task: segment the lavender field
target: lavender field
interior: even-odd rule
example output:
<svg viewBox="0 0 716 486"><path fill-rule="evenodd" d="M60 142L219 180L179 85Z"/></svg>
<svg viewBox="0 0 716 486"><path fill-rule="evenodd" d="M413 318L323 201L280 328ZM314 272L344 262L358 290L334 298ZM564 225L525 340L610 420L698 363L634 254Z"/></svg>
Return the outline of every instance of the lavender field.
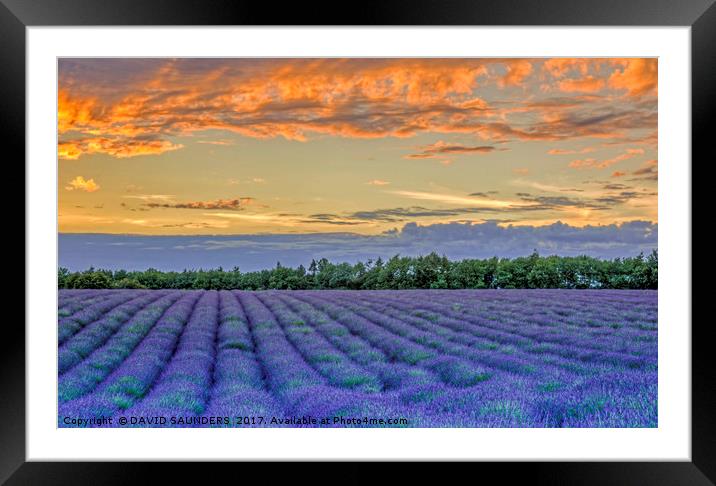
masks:
<svg viewBox="0 0 716 486"><path fill-rule="evenodd" d="M59 290L58 361L59 426L115 426L125 419L129 425L156 427L354 426L421 427L657 427L657 295L656 291L578 290L261 291ZM327 424L306 423L306 418L327 419Z"/></svg>

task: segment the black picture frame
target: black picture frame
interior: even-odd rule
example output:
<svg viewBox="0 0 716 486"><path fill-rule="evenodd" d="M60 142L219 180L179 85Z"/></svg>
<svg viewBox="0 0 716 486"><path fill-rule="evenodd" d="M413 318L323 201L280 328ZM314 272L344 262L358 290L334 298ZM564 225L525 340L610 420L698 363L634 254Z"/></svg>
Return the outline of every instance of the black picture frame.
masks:
<svg viewBox="0 0 716 486"><path fill-rule="evenodd" d="M716 0L510 0L476 1L464 0L399 2L394 0L360 6L339 2L283 3L219 0L203 2L196 0L0 0L0 135L3 139L3 159L25 160L25 29L30 26L249 25L422 25L462 26L467 25L691 26L692 126L692 156L691 167L708 165L707 155L711 144L709 131L716 107ZM487 463L464 465L473 469L469 474L491 472L513 478L517 474L538 484L678 484L703 485L716 483L716 430L714 390L715 377L711 357L712 342L708 339L710 319L692 321L692 462L604 463ZM9 484L134 484L152 476L147 472L160 472L164 484L177 476L189 481L201 468L183 464L115 463L53 463L25 462L25 347L19 344L25 341L24 329L19 319L4 321L3 349L0 358L0 480ZM372 480L373 475L370 465L353 463L340 468L341 482L358 484ZM408 470L400 468L401 482L424 476L422 465L415 464ZM220 469L232 472L237 480L245 475L234 465L224 464ZM339 479L314 465L311 474ZM211 465L213 476L203 478L218 480L217 465ZM705 184L708 179L702 175L693 182ZM692 254L699 244L692 234ZM701 206L692 203L694 212ZM451 472L466 472L456 467Z"/></svg>

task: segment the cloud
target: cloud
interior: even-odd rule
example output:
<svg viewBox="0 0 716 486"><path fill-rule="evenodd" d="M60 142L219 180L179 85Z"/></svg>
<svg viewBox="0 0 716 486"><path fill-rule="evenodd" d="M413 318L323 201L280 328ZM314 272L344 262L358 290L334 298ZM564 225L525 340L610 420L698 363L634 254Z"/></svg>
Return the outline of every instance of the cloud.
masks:
<svg viewBox="0 0 716 486"><path fill-rule="evenodd" d="M626 90L628 95L638 97L648 94L652 94L656 95L657 90L658 70L658 59L654 58L636 58L632 59L615 60L613 63L618 69L610 75L608 82L610 87L619 90Z"/></svg>
<svg viewBox="0 0 716 486"><path fill-rule="evenodd" d="M492 195L498 194L499 192L500 191L491 190L491 191L482 192L482 191L478 192L474 192L467 195L469 196L476 197L481 197L488 198Z"/></svg>
<svg viewBox="0 0 716 486"><path fill-rule="evenodd" d="M609 60L604 58L582 59L548 59L543 65L543 71L553 78L552 85L548 83L544 85L547 90L555 89L562 92L573 93L571 92L594 93L604 90L607 85L607 80L603 73L605 67L609 67Z"/></svg>
<svg viewBox="0 0 716 486"><path fill-rule="evenodd" d="M610 184L605 184L603 187L604 190L622 190L627 189L630 187L623 184L613 183L608 183Z"/></svg>
<svg viewBox="0 0 716 486"><path fill-rule="evenodd" d="M566 79L558 82L557 85L558 89L565 92L596 92L601 90L605 87L606 83L604 79L596 78L593 76L588 76L581 79Z"/></svg>
<svg viewBox="0 0 716 486"><path fill-rule="evenodd" d="M297 217L288 217L284 214L258 213L253 213L251 214L235 212L228 213L222 212L217 212L215 213L205 213L203 215L218 218L248 221L252 223L269 225L274 226L295 227L300 221Z"/></svg>
<svg viewBox="0 0 716 486"><path fill-rule="evenodd" d="M657 172L657 166L658 164L656 159L651 160L647 161L638 169L631 173L637 175L648 175L653 174Z"/></svg>
<svg viewBox="0 0 716 486"><path fill-rule="evenodd" d="M176 196L167 194L139 194L135 195L126 195L121 197L128 199L138 199L144 201L167 201L172 199Z"/></svg>
<svg viewBox="0 0 716 486"><path fill-rule="evenodd" d="M122 220L123 223L142 226L146 226L150 224L149 220L144 219L140 219L126 218Z"/></svg>
<svg viewBox="0 0 716 486"><path fill-rule="evenodd" d="M174 202L147 202L143 205L149 208L187 209L214 210L228 210L237 211L250 204L253 202L253 198L247 197L241 197L243 198L227 199L220 199L208 201Z"/></svg>
<svg viewBox="0 0 716 486"><path fill-rule="evenodd" d="M228 222L218 220L210 221L199 221L178 223L170 222L168 223L161 220L139 219L126 218L121 221L126 224L149 228L176 228L199 229L222 229L228 227ZM122 243L113 243L114 246L126 246ZM161 249L161 247L154 247L151 249ZM136 242L135 244L128 246L137 246Z"/></svg>
<svg viewBox="0 0 716 486"><path fill-rule="evenodd" d="M156 155L182 148L183 144L175 144L168 140L160 140L148 138L134 138L118 136L113 138L103 137L72 139L59 142L58 147L58 158L68 160L77 160L80 156L99 153L110 155L119 158L127 158L142 155Z"/></svg>
<svg viewBox="0 0 716 486"><path fill-rule="evenodd" d="M378 179L373 179L365 184L377 186L383 186L388 185L391 183L389 182L384 180Z"/></svg>
<svg viewBox="0 0 716 486"><path fill-rule="evenodd" d="M370 138L388 136L409 136L421 127L407 128L417 118L446 120L454 110L474 110L479 100L471 96L478 76L486 73L486 62L481 60L339 59L252 60L200 59L157 60L142 66L149 74L137 78L134 83L114 85L110 62L102 62L104 71L98 75L89 74L96 63L91 60L63 60L61 60L60 134L71 132L100 133L106 136L174 135L206 130L225 130L256 138L270 138L278 136L293 140L306 140L308 133ZM87 149L86 145L66 143L62 152L67 157L76 158ZM124 60L117 60L117 70L125 68ZM106 144L96 148L106 152ZM100 91L98 96L87 91Z"/></svg>
<svg viewBox="0 0 716 486"><path fill-rule="evenodd" d="M469 215L492 213L494 208L463 207L444 209L429 208L417 206L384 209L369 210L353 212L347 217L365 221L395 222L404 221L416 218L437 217L451 217L471 214Z"/></svg>
<svg viewBox="0 0 716 486"><path fill-rule="evenodd" d="M334 214L321 213L319 214L313 214L304 219L299 219L298 222L301 223L309 223L307 224L318 223L342 226L349 226L363 224L363 221L347 218L342 217Z"/></svg>
<svg viewBox="0 0 716 486"><path fill-rule="evenodd" d="M163 153L183 148L176 138L198 134L222 132L260 139L279 137L302 142L324 135L353 138L411 137L424 132L469 135L496 141L519 140L572 140L579 137L632 138L630 130L656 127L656 100L646 95L656 91L650 60L529 59L193 59L64 59L59 60L58 157L73 160L85 155L104 154L118 158ZM546 98L540 86L546 84L556 91L575 89L586 92L589 84L605 83L603 93ZM526 92L522 99L506 102L496 98L489 101L482 96L508 86L518 86ZM634 95L615 106L609 95L612 89ZM203 137L198 143L226 144L226 135L214 140Z"/></svg>
<svg viewBox="0 0 716 486"><path fill-rule="evenodd" d="M254 183L255 184L262 184L266 182L266 180L262 178L256 177L253 178L244 180L243 180L231 178L227 180L227 184L231 185L248 184Z"/></svg>
<svg viewBox="0 0 716 486"><path fill-rule="evenodd" d="M658 133L655 131L648 134L641 136L625 137L602 141L601 144L604 147L608 147L618 145L638 145L656 148L658 141Z"/></svg>
<svg viewBox="0 0 716 486"><path fill-rule="evenodd" d="M517 175L521 175L523 176L528 175L530 171L529 168L515 168L511 170L513 171L512 172Z"/></svg>
<svg viewBox="0 0 716 486"><path fill-rule="evenodd" d="M486 145L468 146L457 143L449 143L439 140L431 145L426 145L420 148L420 152L406 155L405 159L441 159L445 160L446 155L481 154L486 154L497 150L493 145Z"/></svg>
<svg viewBox="0 0 716 486"><path fill-rule="evenodd" d="M641 176L632 180L643 180L658 181L658 162L655 158L647 161L643 163L641 167L631 173L633 175Z"/></svg>
<svg viewBox="0 0 716 486"><path fill-rule="evenodd" d="M473 153L482 154L489 153L495 151L497 147L484 145L476 146L467 146L457 143L449 143L442 141L438 141L433 144L420 147L420 152L407 155L404 158L413 159L439 159L446 155L459 154L469 154Z"/></svg>
<svg viewBox="0 0 716 486"><path fill-rule="evenodd" d="M597 199L594 200L564 196L538 195L533 195L529 193L518 193L522 200L533 204L541 209L572 208L599 210L608 209L601 200Z"/></svg>
<svg viewBox="0 0 716 486"><path fill-rule="evenodd" d="M574 198L559 196L533 196L529 195L522 198L526 201L532 202L555 208L562 207L595 210L608 210L612 206L623 204L631 200L654 195L654 193L648 192L626 191L622 191L618 193L613 193L596 197L578 198Z"/></svg>
<svg viewBox="0 0 716 486"><path fill-rule="evenodd" d="M632 200L655 195L648 192L627 191L629 186L620 185L605 185L604 190L617 190L621 192L585 193L584 189L566 188L559 188L555 186L546 186L552 191L581 193L579 197L574 196L535 194L520 192L516 193L517 200L495 200L490 197L496 191L471 193L468 197L433 193L405 191L392 191L392 193L415 199L441 203L455 206L450 208L440 207L410 206L357 211L338 214L330 213L314 214L296 221L300 223L322 223L338 225L350 225L379 222L400 222L414 220L418 218L452 218L462 216L493 216L501 214L509 214L515 217L525 217L544 210L548 212L561 211L578 214L584 211L607 211Z"/></svg>
<svg viewBox="0 0 716 486"><path fill-rule="evenodd" d="M511 184L522 187L528 187L539 191L556 193L563 192L580 192L580 190L576 189L566 186L560 186L552 184L546 184L535 181L528 180L522 179L517 179L510 181Z"/></svg>
<svg viewBox="0 0 716 486"><path fill-rule="evenodd" d="M632 256L658 248L658 224L646 221L630 221L617 224L577 227L558 222L543 226L515 226L493 221L481 223L445 223L422 225L410 222L397 229L375 237L350 233L233 235L229 236L151 236L91 234L59 234L59 264L72 270L83 270L90 266L112 269L139 269L154 268L180 271L186 268L240 267L243 272L275 267L277 261L289 266L307 265L313 259L325 257L333 261L355 262L380 257L385 259L397 254L415 256L435 251L452 259L526 256L536 249L542 255L554 254L568 256L587 255L603 258ZM163 251L143 252L137 250L158 248Z"/></svg>
<svg viewBox="0 0 716 486"><path fill-rule="evenodd" d="M571 201L566 198L526 197L531 195L525 194L522 202L518 202L514 205L508 206L478 206L443 208L431 208L420 206L414 206L358 211L340 216L333 215L337 218L350 220L369 221L391 222L408 221L417 218L447 218L471 215L493 216L499 214L511 214L530 213L538 211L551 211L561 209L586 208L599 209L606 209L605 207L578 201Z"/></svg>
<svg viewBox="0 0 716 486"><path fill-rule="evenodd" d="M586 92L597 92L606 88L618 91L626 91L627 96L638 97L657 94L658 68L658 58L605 58L583 59L559 58L546 60L543 65L543 71L551 76L556 82L556 86L560 91L571 92L575 91Z"/></svg>
<svg viewBox="0 0 716 486"><path fill-rule="evenodd" d="M656 193L643 190L641 191L636 191L633 190L629 191L623 191L600 197L594 200L609 205L623 204L639 198L650 198L657 195Z"/></svg>
<svg viewBox="0 0 716 486"><path fill-rule="evenodd" d="M100 187L92 178L85 180L83 176L78 176L67 184L70 184L64 188L69 191L78 190L88 192L94 192L99 191Z"/></svg>
<svg viewBox="0 0 716 486"><path fill-rule="evenodd" d="M176 228L199 229L219 229L228 227L228 222L224 221L219 221L205 222L202 221L198 222L174 223L166 224L162 224L161 227L166 228Z"/></svg>
<svg viewBox="0 0 716 486"><path fill-rule="evenodd" d="M213 140L200 140L196 142L200 144L205 144L223 146L229 146L234 145L234 141L229 139L217 139Z"/></svg>
<svg viewBox="0 0 716 486"><path fill-rule="evenodd" d="M593 158L588 158L584 159L580 159L574 160L570 162L569 167L578 169L589 168L593 168L597 167L600 163L599 161Z"/></svg>
<svg viewBox="0 0 716 486"><path fill-rule="evenodd" d="M414 223L407 223L400 232L404 236L434 240L441 237L451 242L466 242L470 240L480 242L480 246L484 248L481 253L488 252L496 252L503 255L511 253L524 255L531 251L530 243L544 254L552 252L556 254L571 254L575 251L590 254L588 248L607 248L611 245L620 247L624 244L637 246L641 243L647 242L655 247L657 225L646 221L635 221L618 224L595 226L575 227L558 222L544 226L510 226L502 227L495 223L471 224L450 223L421 226ZM513 253L516 249L521 247L522 251ZM470 246L475 247L474 242Z"/></svg>
<svg viewBox="0 0 716 486"><path fill-rule="evenodd" d="M518 86L523 84L525 80L532 72L532 62L528 60L515 60L515 61L507 65L507 73L500 79L499 84L501 86Z"/></svg>
<svg viewBox="0 0 716 486"><path fill-rule="evenodd" d="M542 67L544 71L548 73L555 78L561 78L569 74L586 75L593 67L598 65L603 60L597 59L563 58L553 58L545 61Z"/></svg>
<svg viewBox="0 0 716 486"><path fill-rule="evenodd" d="M603 169L622 161L644 154L644 149L638 148L631 148L633 149L628 149L623 153L613 158L600 161L594 158L580 159L572 161L569 165L569 167L578 169L593 168Z"/></svg>
<svg viewBox="0 0 716 486"><path fill-rule="evenodd" d="M524 205L519 201L505 200L498 200L492 199L486 200L448 194L434 193L418 191L390 191L390 193L413 199L431 201L446 204L452 204L478 206L488 208L492 207L497 208L501 208Z"/></svg>
<svg viewBox="0 0 716 486"><path fill-rule="evenodd" d="M585 147L579 150L571 149L556 149L558 148L548 150L548 155L566 155L581 154L593 152L595 149L592 147Z"/></svg>
<svg viewBox="0 0 716 486"><path fill-rule="evenodd" d="M507 142L511 140L532 141L570 141L581 138L595 138L613 141L628 138L626 134L633 130L644 129L653 129L657 124L656 104L654 101L649 108L633 109L616 108L610 105L602 105L592 106L586 110L579 109L555 111L550 109L548 118L543 117L543 121L530 123L524 128L514 126L504 122L487 122L473 127L472 131L482 138L496 142Z"/></svg>

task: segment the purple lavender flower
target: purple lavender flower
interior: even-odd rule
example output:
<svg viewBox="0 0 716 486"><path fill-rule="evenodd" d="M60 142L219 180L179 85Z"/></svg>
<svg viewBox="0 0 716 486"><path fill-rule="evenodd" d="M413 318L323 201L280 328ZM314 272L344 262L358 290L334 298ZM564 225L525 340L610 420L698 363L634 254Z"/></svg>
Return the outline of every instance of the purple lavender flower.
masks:
<svg viewBox="0 0 716 486"><path fill-rule="evenodd" d="M65 418L111 417L116 427L119 419L165 417L165 423L145 422L127 424L135 426L195 427L234 426L301 427L657 427L657 293L653 291L591 290L399 290L377 291L182 291L60 290L58 302L59 402L58 424L66 428Z"/></svg>

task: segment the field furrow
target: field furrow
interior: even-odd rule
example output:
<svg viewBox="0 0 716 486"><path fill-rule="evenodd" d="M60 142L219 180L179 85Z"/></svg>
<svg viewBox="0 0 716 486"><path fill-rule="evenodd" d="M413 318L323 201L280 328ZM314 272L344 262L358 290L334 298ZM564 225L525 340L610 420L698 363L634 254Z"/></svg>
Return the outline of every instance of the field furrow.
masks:
<svg viewBox="0 0 716 486"><path fill-rule="evenodd" d="M143 297L144 293L135 291L116 291L105 298L102 295L92 301L91 305L81 307L71 315L66 317L60 317L58 325L58 343L61 345L70 338L86 326L103 318L106 313L134 299Z"/></svg>
<svg viewBox="0 0 716 486"><path fill-rule="evenodd" d="M614 340L607 337L598 338L594 337L587 338L577 335L575 331L564 326L559 329L560 325L542 326L536 325L528 316L516 321L508 315L499 315L494 318L485 318L477 314L456 311L441 302L423 302L415 306L405 298L396 300L386 299L386 303L391 303L404 312L423 313L439 322L447 318L462 320L472 326L473 332L489 333L500 341L523 347L534 346L537 342L547 347L546 352L551 346L551 352L568 359L572 358L587 362L619 364L634 367L640 367L645 363L640 357L626 350L618 352L611 351L623 347L623 340Z"/></svg>
<svg viewBox="0 0 716 486"><path fill-rule="evenodd" d="M59 318L65 318L70 316L95 302L102 299L112 291L110 290L103 290L105 291L95 290L85 291L78 295L72 294L67 294L67 290L62 289L58 301L58 314Z"/></svg>
<svg viewBox="0 0 716 486"><path fill-rule="evenodd" d="M413 365L433 373L443 382L457 386L468 386L490 378L493 371L480 366L473 365L446 352L449 346L432 338L429 334L404 326L399 322L377 315L372 316L376 321L364 317L344 306L334 303L330 299L301 294L298 298L310 303L323 310L353 331L370 341L388 355L390 359Z"/></svg>
<svg viewBox="0 0 716 486"><path fill-rule="evenodd" d="M236 417L267 416L280 416L284 413L276 399L269 393L264 376L264 371L255 353L255 346L243 308L234 294L228 291L221 291L219 295L219 324L216 343L217 349L216 360L213 372L209 401L203 415L207 417L228 417L232 419ZM223 422L217 425L230 425Z"/></svg>
<svg viewBox="0 0 716 486"><path fill-rule="evenodd" d="M414 366L391 360L386 353L362 337L314 306L289 295L278 293L278 298L285 302L287 306L308 322L337 348L341 350L355 362L380 378L386 390L394 390L406 386L434 382L438 379L433 374L420 369Z"/></svg>
<svg viewBox="0 0 716 486"><path fill-rule="evenodd" d="M99 347L83 361L60 376L58 384L58 398L61 403L80 397L91 391L124 361L139 344L155 324L165 313L168 308L181 297L181 293L175 292L165 296L143 308L126 322L122 326L103 346Z"/></svg>
<svg viewBox="0 0 716 486"><path fill-rule="evenodd" d="M491 334L480 332L460 321L443 316L434 319L419 310L407 311L398 306L391 305L388 299L379 302L354 298L352 302L345 302L346 306L352 308L358 313L367 317L371 315L386 316L436 336L431 342L443 352L479 362L486 366L490 366L504 371L519 373L524 371L552 376L556 373L587 374L594 371L575 359L558 361L550 359L550 348L541 343L531 342L519 347L511 340L505 342ZM506 361L495 357L509 355L520 361ZM371 310L356 306L357 301Z"/></svg>
<svg viewBox="0 0 716 486"><path fill-rule="evenodd" d="M557 357L563 365L572 371L591 373L594 366L610 366L616 362L637 367L640 361L626 354L609 352L610 348L602 344L594 345L586 344L583 340L575 344L568 336L561 334L556 336L549 334L554 328L550 326L546 334L543 328L534 329L530 322L524 322L520 326L515 326L506 319L504 330L491 321L487 322L473 316L461 316L439 304L432 303L420 304L416 306L402 300L387 298L375 305L384 305L383 310L388 306L406 319L415 317L431 322L438 326L446 326L454 330L459 330L479 338L486 339L507 348L509 354L516 355L522 352L528 360L536 359L533 355L538 355L538 360L551 357Z"/></svg>
<svg viewBox="0 0 716 486"><path fill-rule="evenodd" d="M245 310L257 343L257 351L267 373L267 378L272 392L278 397L287 413L297 416L329 417L346 415L351 416L379 416L402 417L409 412L394 395L369 393L332 386L327 379L317 371L288 339L272 313L253 293L239 292L237 294ZM428 424L420 410L411 409L411 416L416 424Z"/></svg>
<svg viewBox="0 0 716 486"><path fill-rule="evenodd" d="M253 293L245 292L237 292L236 294L245 312L250 331L256 345L256 354L264 372L266 382L269 389L279 400L285 410L290 412L299 401L304 393L309 393L312 388L326 384L326 380L312 367L305 360L292 344L288 340L274 316L270 311Z"/></svg>
<svg viewBox="0 0 716 486"><path fill-rule="evenodd" d="M215 358L215 336L217 331L218 313L218 292L208 291L203 293L194 307L187 323L184 327L178 341L176 348L159 376L132 405L121 412L125 416L154 416L162 413L185 417L197 416L203 413L209 398L209 393L212 383L212 374Z"/></svg>
<svg viewBox="0 0 716 486"><path fill-rule="evenodd" d="M264 305L274 314L286 337L306 361L334 386L372 392L377 392L383 390L383 383L376 375L362 368L316 330L316 323L303 319L281 301L270 293L256 295Z"/></svg>
<svg viewBox="0 0 716 486"><path fill-rule="evenodd" d="M160 299L166 295L166 290L162 292L143 294L114 308L99 319L87 325L69 339L60 345L58 351L58 369L60 376L79 363L88 356L96 349L101 346L115 333L119 330L121 326L146 306Z"/></svg>
<svg viewBox="0 0 716 486"><path fill-rule="evenodd" d="M149 333L119 367L114 371L98 386L94 392L83 397L60 404L60 416L76 416L83 414L93 418L104 416L109 417L129 408L145 395L175 352L177 343L186 324L202 292L188 292L169 309L155 325Z"/></svg>
<svg viewBox="0 0 716 486"><path fill-rule="evenodd" d="M528 290L250 291L114 291L62 291L59 298L58 375L59 426L73 426L65 419L111 417L113 426L160 427L317 427L305 417L328 420L320 426L459 427L657 427L657 295L654 291ZM400 421L377 422L388 418Z"/></svg>

